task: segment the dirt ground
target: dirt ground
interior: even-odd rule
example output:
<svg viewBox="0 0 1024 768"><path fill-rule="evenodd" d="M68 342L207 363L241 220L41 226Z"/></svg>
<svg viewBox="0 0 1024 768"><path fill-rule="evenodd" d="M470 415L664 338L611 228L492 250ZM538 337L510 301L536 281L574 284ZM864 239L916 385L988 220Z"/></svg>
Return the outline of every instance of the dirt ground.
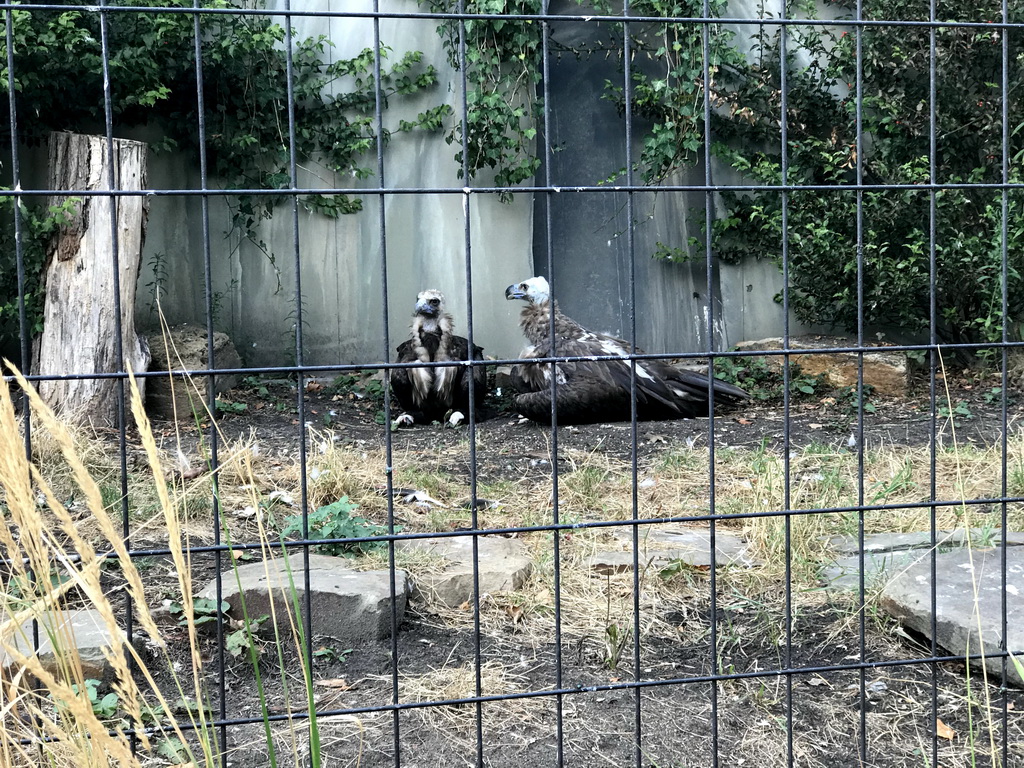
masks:
<svg viewBox="0 0 1024 768"><path fill-rule="evenodd" d="M1024 695L983 681L958 663L905 663L931 655L927 645L875 610L858 611L856 599L802 586L793 590L788 633L785 583L754 580L738 570L722 568L716 576L712 617L712 575L705 568L660 575L655 597L633 605L633 574L593 577L597 625L564 627L557 644L555 616L538 608L517 613L516 603L483 595L478 634L472 606L441 612L413 600L398 633L397 681L400 701L425 703L474 696L478 661L483 696L565 690L562 696L541 696L390 711L395 681L389 640L316 659L317 709L329 713L318 720L325 766L395 766L396 726L402 766L475 766L479 749L487 766L553 766L559 754L568 766L635 765L658 767L785 765L790 751L800 766L930 766L935 718L954 735L938 741L939 766L1024 765ZM778 452L818 446L840 453L887 445L916 446L951 443L999 444L1003 433L1002 403L992 394L998 380L968 376L952 378L949 401L942 386L937 408L948 409L934 420L927 385L919 381L906 398L873 398L862 423L842 393L820 391L792 402L788 421L780 402L753 402L715 417L713 446ZM260 450L285 465L298 460L300 436L310 427L330 432L339 445L373 452L385 445L381 398L373 385L347 376L341 384L325 377L306 384L300 418L294 381L251 381L223 395L219 430L229 442L258 436ZM555 454L550 428L523 422L493 401L471 440L468 427L416 426L389 433L393 452L404 457L444 455L440 467L453 479L489 486L528 478L549 479ZM633 429L628 423L559 428L557 436L558 475L576 470L572 455L599 455L627 465L633 454ZM641 470L675 446L706 447L712 442L708 418L636 425L636 458ZM250 661L227 657L224 701L228 718L260 718ZM270 764L262 723L228 727L229 764L238 768ZM276 649L264 647L261 664L273 714L287 713ZM274 723L276 749L303 753L309 743L301 721ZM198 442L198 430L157 421L155 429L167 448L176 440ZM577 568L572 531L560 538L563 566ZM216 650L211 638L205 647L216 713ZM201 585L213 572L212 558L196 558L194 580ZM1019 425L1018 393L1010 392L1007 419L1011 433ZM819 669L862 661L881 664L861 671ZM738 676L714 685L699 679L716 672ZM629 632L637 616L643 628L638 648ZM286 670L298 669L293 650L283 649ZM788 666L801 671L790 676L762 673ZM294 697L302 682L296 673L287 680ZM617 642L606 629L614 625L627 634ZM316 637L314 647L332 648L331 638ZM550 551L550 532L533 536ZM547 585L530 582L523 589L546 591ZM633 680L656 683L634 689ZM634 743L639 719L640 755Z"/></svg>

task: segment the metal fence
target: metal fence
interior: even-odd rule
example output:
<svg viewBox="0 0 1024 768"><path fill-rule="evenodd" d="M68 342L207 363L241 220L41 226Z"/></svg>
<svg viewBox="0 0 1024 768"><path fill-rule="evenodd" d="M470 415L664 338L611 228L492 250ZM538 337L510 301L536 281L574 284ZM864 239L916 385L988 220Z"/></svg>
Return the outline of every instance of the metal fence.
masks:
<svg viewBox="0 0 1024 768"><path fill-rule="evenodd" d="M428 438L411 454L405 432L387 428L397 414L384 376L383 418L363 450L381 449L382 533L326 539L327 544L384 544L391 596L388 639L354 646L348 658L317 667L318 621L308 566L301 575L304 652L296 658L313 676L346 677L340 698L301 695L275 710L293 668L261 639L262 661L238 663L224 649L231 626L222 614L205 646L215 668L207 692L220 765L267 765L266 743L291 728L304 760L331 765L543 764L726 765L1013 765L1024 759L1013 675L1014 607L1011 526L1022 493L1015 481L1014 355L1020 343L1013 314L1019 148L1021 11L1010 3L961 17L934 2L920 5L921 18L878 18L864 13L865 2L818 19L789 4L751 16L743 8L628 2L609 10L543 3L374 3L356 10L336 4L274 8L132 3L4 5L10 121L9 198L34 206L49 196L96 197L115 208L126 196L192 197L201 200L206 305L207 367L187 372L196 379L233 374L294 382L294 423L288 448L298 466L295 505L304 532L310 531L313 442L309 383L330 376L417 366L395 362L389 295L387 198L411 194L461 198L467 212L477 198L509 191L471 168L473 134L472 29L500 22L536 34L537 170L514 191L535 198L535 272L549 276L556 298L569 277L560 271L551 207L557 198L608 194L602 179L569 188L554 173L549 66L559 56L580 55L550 42L558 25L599 25L617 38L625 167L612 184L625 209L628 264L625 338L636 346L636 263L649 257L633 246L644 212L635 200L652 192L642 164L650 124L659 119L648 98L634 32L650 28L695 31L697 81L687 85L700 142L685 161L704 175L682 185L671 175L656 179L659 196L700 198L707 235L687 258L714 296L720 244L713 236L725 193L773 202L778 210L778 258L784 285L778 302L786 329L780 349L716 352L714 314L708 313L704 349L665 349L628 357L739 366L780 358L781 391L771 407L752 403L671 429L636 421L625 423L618 469L598 471L601 493L625 487L627 515L565 513L580 455L599 455L613 428L513 424L514 415L468 420L457 440L437 425L412 428L445 447L469 498L464 519L444 524L403 511L400 475L428 455ZM103 96L100 128L111 151L125 112L112 95L124 70L113 67L112 20L136 16L187 17L193 29L198 188L120 192L34 188L23 181L26 129L40 117L22 108L28 73L18 19L58 19L74 11L96 25ZM437 24L451 35L458 109L451 116L462 183L430 189L387 186L387 142L370 141L370 182L321 188L300 186L300 101L292 76L296 45L290 24L301 18L372 21L375 36L368 76L384 81L380 22L401 17ZM735 65L713 60L713 42L725 27L775 36L783 62L796 62L799 35L830 33L851 43L856 75L846 94L855 127L841 184L833 174L811 179L793 166L794 64L775 68L778 180L716 181L715 128L730 107L709 84ZM920 359L915 417L924 435L913 498L881 493L893 474L877 477L871 439L881 433L864 379L878 324L865 316L878 242L864 208L885 194L917 200L928 286L924 325L884 350ZM291 222L291 261L277 260L294 287L294 361L261 368L217 369L214 347L215 297L210 268L219 246L209 221L211 200L278 198L275 215ZM220 187L206 143L217 130L207 91L219 62L204 45L204 18L274 19L284 26L286 177L262 186ZM303 202L311 195L377 200L380 303L382 345L378 358L306 365L302 296L319 277L303 272ZM853 275L847 300L857 311L846 343L804 348L790 334L792 250L814 233L790 229L794 206L812 197L852 200ZM987 33L1002 77L984 87L999 152L978 161L993 172L988 178L942 177L941 153L955 153L958 145L938 128L944 35ZM877 32L926 36L928 70L919 72L922 101L899 106L924 126L919 174L894 181L868 163L884 142L876 128L884 100L862 84L866 41ZM991 195L994 305L977 310L997 319L995 335L950 338L938 273L948 267L943 194ZM939 520L953 514L968 528L983 513L999 574L997 636L951 648L939 645L941 556L948 542ZM807 418L795 437L799 372L790 359L795 355L854 355L848 421L811 428L854 469L854 481L840 496L805 496L825 472L806 468ZM928 564L930 626L923 639L882 618L870 571L870 532L909 510L927 518L919 562ZM471 553L471 597L450 615L414 599L403 621L396 570L402 541L468 541ZM843 520L859 560L847 597L798 581L794 529L808 520ZM499 537L530 542L547 579L530 583L542 595L504 602L481 588L481 542ZM543 473L547 495L523 502L533 516L510 515L508 525L481 503L481 455L500 456L506 448L522 463L511 474ZM568 602L581 570L590 567L574 550L616 530L625 531L631 561L587 578L608 605L590 605L588 628L566 630ZM988 351L990 410L971 447L947 443L950 424L968 430L972 414L955 411L950 360ZM131 508L130 457L138 437L129 414L127 372L118 369L119 405L115 437L124 539L136 561L168 557L171 547L137 547L138 511ZM188 551L214 575L218 603L232 571L233 553L267 551L259 539L225 541L227 511L217 491L209 499L207 540ZM685 447L700 468L702 502L647 505L648 490L664 481L655 461ZM708 564L645 563L648 532L668 525L706 535ZM755 585L720 549L723 533L772 529L757 558L778 557L774 579ZM26 213L13 209L22 364L32 359ZM951 495L941 479L945 460L963 450L996 465L993 484L979 491L960 476ZM737 450L750 461L776 461L780 487L734 504L728 488L764 480L733 475ZM467 314L458 320L471 343L487 343L473 334L474 234L468 214L460 243ZM448 694L439 686L417 697L412 680L454 666L469 670L469 690ZM778 426L737 447L722 430L756 419ZM384 86L373 86L369 125L376 137L386 134ZM216 473L224 440L215 418L201 428ZM249 699L255 668L272 704L262 711ZM649 602L650 581L678 590L668 603ZM306 534L286 544L294 555L325 543ZM89 370L30 376L33 381L97 377ZM647 629L655 619L677 626L675 641ZM330 728L357 722L362 735L328 738ZM517 360L498 359L453 364L494 370ZM210 411L229 421L211 385L206 396ZM35 433L26 407L25 447L31 457ZM123 617L129 637L139 631L127 602ZM971 661L993 662L982 683ZM510 446L514 440L536 445L537 456ZM613 621L612 600L627 608ZM167 371L135 372L152 381ZM637 402L635 361L630 391Z"/></svg>

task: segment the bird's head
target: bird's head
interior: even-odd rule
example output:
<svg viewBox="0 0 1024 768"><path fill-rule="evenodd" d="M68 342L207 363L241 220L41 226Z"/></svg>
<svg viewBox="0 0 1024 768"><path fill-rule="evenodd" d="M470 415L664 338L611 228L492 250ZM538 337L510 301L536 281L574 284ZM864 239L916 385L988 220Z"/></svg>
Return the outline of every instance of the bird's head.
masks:
<svg viewBox="0 0 1024 768"><path fill-rule="evenodd" d="M505 294L506 300L521 299L533 304L539 304L548 301L550 296L550 289L547 281L544 277L536 276L516 284L511 285L506 289Z"/></svg>
<svg viewBox="0 0 1024 768"><path fill-rule="evenodd" d="M416 314L430 318L437 317L444 311L445 303L444 296L440 291L433 289L429 289L423 291L418 294L415 308Z"/></svg>

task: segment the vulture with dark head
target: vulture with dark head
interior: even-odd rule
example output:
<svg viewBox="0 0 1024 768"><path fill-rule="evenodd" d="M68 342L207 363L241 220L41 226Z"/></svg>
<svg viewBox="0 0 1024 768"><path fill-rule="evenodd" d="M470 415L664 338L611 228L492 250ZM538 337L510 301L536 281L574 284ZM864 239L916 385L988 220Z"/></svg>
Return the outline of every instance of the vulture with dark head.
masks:
<svg viewBox="0 0 1024 768"><path fill-rule="evenodd" d="M556 303L551 299L547 280L542 277L534 277L506 288L506 300L522 299L527 303L521 314L520 325L530 345L521 354L522 359L562 356L580 357L613 356L625 358L630 354L630 344L621 339L587 330L560 312ZM560 424L600 423L631 420L631 375L629 359L616 360L588 360L554 363L557 385L557 419ZM708 379L706 375L679 369L659 360L636 360L636 411L639 420L659 420L709 415ZM551 422L551 386L552 364L524 363L513 367L511 374L512 384L519 394L515 398L515 409L527 418L544 423ZM721 380L713 379L715 404L732 404L749 397L744 391ZM555 329L555 349L551 347L551 322Z"/></svg>
<svg viewBox="0 0 1024 768"><path fill-rule="evenodd" d="M396 426L446 420L454 427L462 422L469 413L470 386L473 386L475 407L478 414L487 393L486 372L482 366L469 369L462 366L425 367L393 368L390 373L391 387L403 411L395 421ZM470 358L468 340L454 334L452 317L445 311L444 295L439 291L431 289L418 293L411 329L411 337L397 348L397 362L432 362L483 359L483 349L475 344Z"/></svg>

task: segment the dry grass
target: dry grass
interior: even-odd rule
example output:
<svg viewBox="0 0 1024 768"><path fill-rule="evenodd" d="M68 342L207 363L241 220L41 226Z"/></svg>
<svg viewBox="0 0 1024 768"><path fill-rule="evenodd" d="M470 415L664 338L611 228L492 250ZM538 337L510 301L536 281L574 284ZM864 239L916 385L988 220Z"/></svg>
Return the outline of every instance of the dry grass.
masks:
<svg viewBox="0 0 1024 768"><path fill-rule="evenodd" d="M198 518L204 518L204 537L210 530L208 508L194 501L218 492L221 502L258 504L266 490L255 483L263 460L254 439L222 446L218 473L210 473L179 450L159 450L132 378L131 403L144 457L128 481L130 509L142 507L145 517L132 526L135 538L146 534L170 548L174 591L183 611L185 631L173 633L187 645L184 665L169 649L149 610L142 579L122 537L120 492L112 503L105 496L103 484L120 472L111 466L109 449L81 428L72 430L57 418L16 370L11 369L17 382L29 395L33 427L34 463L27 460L8 385L0 378L0 506L9 522L0 528L0 544L8 561L0 603L0 643L7 667L0 685L3 725L0 729L0 766L128 767L148 764L156 747L174 742L173 750L193 765L218 766L221 752L211 723L205 668L210 659L197 630L190 548ZM110 668L116 713L102 711L89 700L86 670L67 622L71 605L93 609L109 640L102 652ZM152 653L144 657L126 640L118 621L123 594L131 598L137 637L144 636ZM105 587L101 572L109 554L117 557L120 586ZM277 640L303 648L295 620L289 615ZM276 538L258 517L245 522L266 545ZM47 652L35 652L30 627L36 625ZM286 707L304 709L309 701L285 699ZM140 742L134 749L124 731L130 726ZM179 708L170 703L182 699L199 705ZM311 680L298 687L311 698ZM164 582L161 597L172 586Z"/></svg>
<svg viewBox="0 0 1024 768"><path fill-rule="evenodd" d="M828 509L865 503L891 505L894 509L862 515L866 533L928 530L930 509L903 507L935 498L966 500L1002 494L1001 448L964 445L936 450L934 476L929 449L887 446L864 451L863 474L857 453L810 447L792 453L788 465L771 450L726 448L715 453L715 511L742 516L718 523L718 529L743 534L759 566L718 570L719 606L762 616L741 634L719 631L719 650L779 646L787 531L797 612L822 605L825 596L815 588L819 567L830 559L829 536L856 534L862 517L853 513L812 513L784 516L742 517L759 511ZM482 597L480 623L484 634L514 636L525 647L541 648L553 637L557 599L563 639L610 676L632 652L635 610L641 639L657 638L696 647L707 643L708 571L698 568L662 569L646 565L635 583L632 572L602 577L591 571L587 559L601 551L623 547L607 530L582 528L558 533L560 582L556 594L553 532L521 534L534 563L534 573L519 590ZM0 462L1 500L15 523L2 545L27 557L17 583L32 584L27 571L48 572L55 561L71 578L71 584L116 628L111 599L99 589L99 553L120 548L120 469L102 436L65 429L35 401L34 468L25 463L20 439L5 440ZM217 495L230 539L273 542L286 516L298 513L301 467L266 453L257 434L220 442L217 474L204 471L207 456L202 443L187 456L176 446L159 449L136 402L144 453L127 480L134 535L169 544L187 617L192 614L188 544L208 542L212 528L211 498ZM563 450L560 455L558 521L568 523L707 515L710 509L708 451L700 446L670 446L640 457L635 498L630 464L599 451ZM24 673L4 686L9 738L0 738L0 763L30 766L37 755L16 743L18 738L55 738L49 762L63 766L136 765L117 732L110 743L84 737L104 728L81 693L83 680L72 653L57 674L48 673L33 656L20 655ZM392 456L394 487L424 491L430 501L394 504L395 521L407 531L445 531L470 524L472 515L460 503L470 495L464 446L424 448L398 444ZM311 509L348 497L365 517L381 525L387 521L388 503L381 491L388 476L383 450L344 445L331 430L310 430L307 479ZM550 467L539 460L534 472L479 485L478 494L500 503L477 513L479 528L545 525L553 521ZM477 693L474 665L449 661L428 673L400 677L400 701L414 703L471 697ZM70 587L41 585L29 595L5 595L1 641L18 653L12 639L22 621L61 603ZM116 691L127 720L139 726L143 701L159 703L161 693L150 675L128 676L126 664L135 651L126 646L110 648L119 672ZM472 744L476 707L441 706L410 710L405 716ZM751 728L742 739L780 745L772 719L779 705L779 692L766 693L761 683L731 682L735 695L763 701L765 728ZM521 691L529 683L506 662L490 660L480 670L484 695ZM486 728L507 729L532 717L539 703L516 700L486 704ZM204 657L192 636L178 694L203 701ZM990 518L968 504L939 508L937 522L944 529L984 526ZM1008 442L1009 493L1024 493L1024 435L1017 429ZM416 577L445 567L440 557L398 552L394 563ZM339 719L332 738L361 754L366 722ZM472 610L433 608L426 620L462 630L473 624ZM869 641L881 657L898 653L900 640L881 623ZM275 726L272 738L297 755L307 748L293 724ZM849 636L859 617L853 605L820 641L827 644ZM217 745L212 737L191 740L198 764L215 763ZM387 568L392 563L384 547L355 559L357 568ZM125 558L125 576L137 604L146 605L137 569ZM992 702L972 700L967 692L962 703L981 721L992 721ZM8 400L0 399L7 436L19 434ZM795 742L811 764L815 743L798 736ZM1024 511L1013 505L1009 524L1018 531L1024 524ZM209 734L202 707L189 725ZM910 710L900 716L899 733L912 731ZM49 630L58 646L69 644L52 622ZM944 765L966 764L944 749ZM48 699L30 685L29 674L42 683ZM177 725L166 715L163 728L172 735ZM972 747L980 758L991 745L978 743ZM292 621L290 643L298 643Z"/></svg>
<svg viewBox="0 0 1024 768"><path fill-rule="evenodd" d="M480 689L477 693L477 671L473 662L453 663L449 660L444 665L421 674L412 675L400 673L398 679L398 701L404 704L437 702L471 698L478 695L490 696L513 693L524 689L525 678L514 674L506 664L492 660L481 662L479 675ZM448 733L464 737L471 735L476 722L475 705L443 705L410 710L424 722L441 727ZM491 703L486 707L489 727L506 730L524 722L533 710L529 701L512 699ZM371 678L383 687L390 687L392 679L391 675L378 675Z"/></svg>

